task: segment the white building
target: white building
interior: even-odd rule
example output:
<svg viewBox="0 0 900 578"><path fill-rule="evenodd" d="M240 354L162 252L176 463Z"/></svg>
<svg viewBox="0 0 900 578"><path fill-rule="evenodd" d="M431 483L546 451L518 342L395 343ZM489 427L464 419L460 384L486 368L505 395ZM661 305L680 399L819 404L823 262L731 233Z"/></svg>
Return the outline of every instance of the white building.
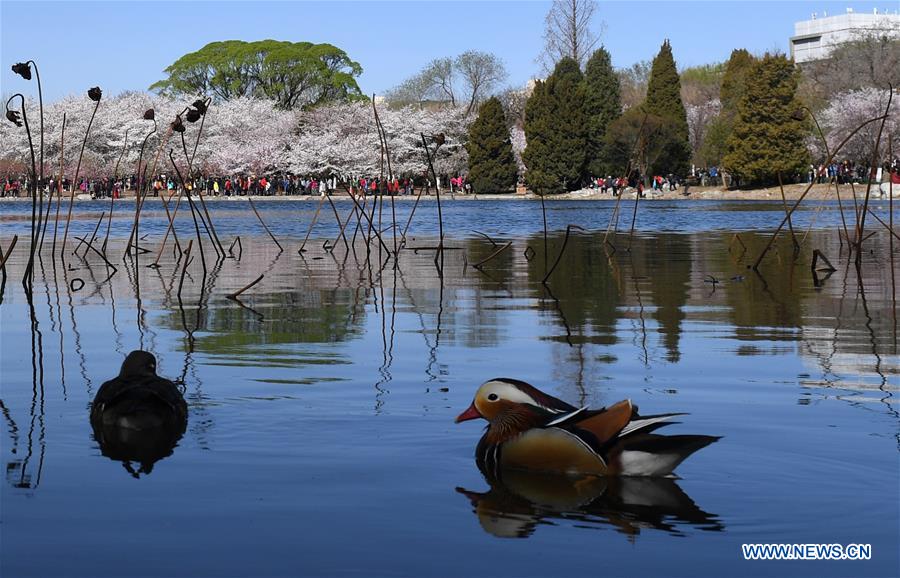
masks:
<svg viewBox="0 0 900 578"><path fill-rule="evenodd" d="M812 19L795 23L795 34L791 39L791 55L796 63L825 59L836 46L870 34L885 35L900 38L900 14L881 11L874 9L872 13L855 13L852 8L848 8L846 13L830 16L826 13L819 14L813 13Z"/></svg>

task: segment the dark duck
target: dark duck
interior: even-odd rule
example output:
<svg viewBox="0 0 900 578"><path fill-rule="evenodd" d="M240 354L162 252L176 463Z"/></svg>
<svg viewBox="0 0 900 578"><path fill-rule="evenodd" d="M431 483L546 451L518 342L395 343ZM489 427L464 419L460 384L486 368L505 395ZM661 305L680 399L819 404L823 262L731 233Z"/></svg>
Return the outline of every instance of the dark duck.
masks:
<svg viewBox="0 0 900 578"><path fill-rule="evenodd" d="M149 474L155 462L170 455L187 427L187 405L177 386L172 381L156 375L156 358L150 353L139 349L130 353L123 362L119 375L103 384L94 399L91 410L90 419L94 435L104 455L112 459L122 461L129 472L136 477L141 473ZM139 462L140 468L136 470L130 465L132 461Z"/></svg>

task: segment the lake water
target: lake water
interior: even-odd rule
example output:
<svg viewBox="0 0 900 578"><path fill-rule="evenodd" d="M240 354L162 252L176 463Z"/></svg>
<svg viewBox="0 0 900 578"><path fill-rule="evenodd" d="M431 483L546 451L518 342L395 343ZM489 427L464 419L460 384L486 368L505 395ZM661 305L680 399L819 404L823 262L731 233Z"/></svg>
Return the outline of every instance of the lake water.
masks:
<svg viewBox="0 0 900 578"><path fill-rule="evenodd" d="M896 576L900 570L900 361L895 293L886 232L870 221L869 252L858 270L838 244L839 213L833 203L798 211L794 226L801 237L813 226L796 261L786 238L776 244L757 275L748 268L783 215L780 203L651 202L639 206L635 234L629 238L632 202L623 201L619 230L603 242L612 202L548 202L549 236L545 253L539 202L444 202L445 250L442 270L433 262L438 230L434 201L420 203L396 267L376 240L368 257L361 228L353 252L342 242L326 250L338 236L334 213L326 202L301 256L298 252L318 204L314 201L255 203L285 251L279 252L245 201L210 202L218 233L226 249L239 234L234 257L219 261L205 237L207 275L195 253L178 296L181 271L170 248L151 269L167 219L161 204L148 204L140 225L141 245L153 252L123 263L133 203L118 203L108 242L114 276L93 252L54 267L47 250L34 284L34 332L20 281L26 263L30 204L0 202L0 246L18 234L0 309L0 432L5 479L0 485L0 573L4 576L553 576L576 575L759 576ZM581 484L520 474L490 484L472 459L482 424L453 424L482 381L499 376L521 378L575 405L601 407L629 397L646 413L689 412L660 433L722 436L679 466L676 480L600 479ZM189 408L188 428L169 455L125 462L104 455L89 422L90 403L101 383L117 374L124 355L140 347L157 355L160 374L183 384ZM872 544L869 561L744 561L742 543ZM107 202L78 202L69 238L91 234ZM391 229L390 204L381 215L384 242L393 249L392 230L403 230L413 203L397 203L399 229ZM809 256L820 249L838 271L812 275ZM561 251L566 224L579 224L546 286L540 282ZM193 237L193 224L187 210L177 217L180 243ZM263 274L263 280L235 302L225 297ZM478 269L472 266L508 242L509 247ZM340 199L335 208L345 219L351 203ZM887 219L887 204L877 203L874 211Z"/></svg>

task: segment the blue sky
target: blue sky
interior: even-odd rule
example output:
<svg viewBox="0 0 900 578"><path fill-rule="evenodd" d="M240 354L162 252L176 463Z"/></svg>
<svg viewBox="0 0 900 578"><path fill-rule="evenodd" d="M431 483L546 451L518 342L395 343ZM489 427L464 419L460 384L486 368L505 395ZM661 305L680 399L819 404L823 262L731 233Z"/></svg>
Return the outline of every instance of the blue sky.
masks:
<svg viewBox="0 0 900 578"><path fill-rule="evenodd" d="M233 1L167 2L106 1L98 2L0 1L0 81L3 95L22 90L33 92L34 82L27 83L10 73L12 63L33 58L40 66L45 97L49 101L99 85L111 96L125 90L146 90L149 85L164 77L162 70L182 55L217 40L236 39L251 41L269 38L294 41L328 42L342 48L365 69L358 82L365 93L383 93L436 57L453 56L471 48L495 53L505 60L511 85L521 85L541 71L535 60L541 49L544 20L550 1L440 2L302 2L294 1L260 2ZM877 2L775 2L676 2L600 2L596 27L603 25L602 43L610 50L615 67L624 67L653 57L665 37L670 39L679 68L725 60L733 48L746 48L755 53L776 49L787 52L794 21L808 19L813 12L843 13L849 5L857 11L897 10L897 0Z"/></svg>

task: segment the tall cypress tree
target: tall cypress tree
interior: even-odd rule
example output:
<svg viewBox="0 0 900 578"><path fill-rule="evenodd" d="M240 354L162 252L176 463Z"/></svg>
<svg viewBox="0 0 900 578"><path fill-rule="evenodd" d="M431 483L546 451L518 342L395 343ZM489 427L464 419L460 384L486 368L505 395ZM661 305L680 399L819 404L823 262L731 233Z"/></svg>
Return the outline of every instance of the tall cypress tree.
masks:
<svg viewBox="0 0 900 578"><path fill-rule="evenodd" d="M741 97L746 91L746 81L748 73L755 61L754 57L745 49L734 49L731 54L724 71L720 88L720 95L721 109L719 115L710 122L702 149L701 155L707 163L718 166L727 151L726 146L727 140L733 130L738 104Z"/></svg>
<svg viewBox="0 0 900 578"><path fill-rule="evenodd" d="M563 192L576 189L580 186L586 158L586 117L584 107L585 92L582 75L577 63L567 56L558 62L553 72L544 83L538 82L533 93L526 104L525 129L527 144L522 158L527 168L526 179L530 187L539 194Z"/></svg>
<svg viewBox="0 0 900 578"><path fill-rule="evenodd" d="M809 129L805 119L794 114L802 105L796 95L799 73L794 64L783 55L767 55L753 64L746 77L745 90L739 101L733 130L727 141L727 153L723 161L726 168L742 178L755 183L775 182L779 173L786 179L792 178L796 173L804 171L810 157L805 142Z"/></svg>
<svg viewBox="0 0 900 578"><path fill-rule="evenodd" d="M480 106L478 118L470 126L467 145L469 173L468 178L477 193L507 191L516 184L517 168L501 102L497 97L491 97Z"/></svg>
<svg viewBox="0 0 900 578"><path fill-rule="evenodd" d="M545 82L537 80L531 94L526 101L525 110L524 130L526 138L526 147L522 154L522 159L526 169L526 182L533 191L542 194L551 188L554 180L552 175L545 169L548 163L550 134L552 123L550 105Z"/></svg>
<svg viewBox="0 0 900 578"><path fill-rule="evenodd" d="M680 79L669 42L665 40L658 54L653 60L646 98L642 104L642 108L645 113L674 121L677 137L666 150L662 158L664 165L671 172L678 174L685 174L689 167L691 152L686 112L681 97Z"/></svg>
<svg viewBox="0 0 900 578"><path fill-rule="evenodd" d="M586 65L585 78L585 106L587 117L587 176L600 176L610 172L611 168L604 156L604 140L608 125L621 115L621 104L619 79L612 66L609 51L602 47L593 53Z"/></svg>
<svg viewBox="0 0 900 578"><path fill-rule="evenodd" d="M720 89L720 98L722 111L732 115L736 112L738 103L745 90L747 74L756 59L745 49L733 49L724 71Z"/></svg>

